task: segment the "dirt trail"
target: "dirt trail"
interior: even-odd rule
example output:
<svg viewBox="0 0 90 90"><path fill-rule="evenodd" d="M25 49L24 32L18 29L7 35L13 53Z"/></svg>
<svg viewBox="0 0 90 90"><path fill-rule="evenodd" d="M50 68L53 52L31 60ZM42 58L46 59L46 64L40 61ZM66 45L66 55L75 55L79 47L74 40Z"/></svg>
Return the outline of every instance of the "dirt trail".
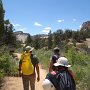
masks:
<svg viewBox="0 0 90 90"><path fill-rule="evenodd" d="M21 77L5 77L5 83L3 87L1 88L3 89L0 89L1 90L23 90L22 79ZM44 79L47 73L47 71L45 70L40 68L40 81L38 83L36 80L36 90L43 90L42 86L42 82Z"/></svg>
<svg viewBox="0 0 90 90"><path fill-rule="evenodd" d="M21 77L5 77L5 82L2 88L3 89L0 89L1 90L23 90L22 79ZM36 90L43 90L42 85L42 83L47 73L48 72L40 67L40 81L38 83L36 80L36 87L35 85ZM18 57L20 60L21 54L17 53L16 53L13 54Z"/></svg>

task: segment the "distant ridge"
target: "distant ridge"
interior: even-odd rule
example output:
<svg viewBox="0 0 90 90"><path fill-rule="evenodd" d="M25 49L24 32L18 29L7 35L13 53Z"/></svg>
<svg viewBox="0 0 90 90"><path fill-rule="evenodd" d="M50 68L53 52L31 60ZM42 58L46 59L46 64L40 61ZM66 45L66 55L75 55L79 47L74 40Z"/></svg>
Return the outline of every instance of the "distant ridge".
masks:
<svg viewBox="0 0 90 90"><path fill-rule="evenodd" d="M25 43L27 39L30 34L28 33L23 33L23 31L18 31L14 32L14 33L16 37L16 40L18 41L22 41L20 42ZM48 35L44 34L38 34L39 39L40 38L48 38ZM32 38L33 40L37 35L34 35L30 37Z"/></svg>

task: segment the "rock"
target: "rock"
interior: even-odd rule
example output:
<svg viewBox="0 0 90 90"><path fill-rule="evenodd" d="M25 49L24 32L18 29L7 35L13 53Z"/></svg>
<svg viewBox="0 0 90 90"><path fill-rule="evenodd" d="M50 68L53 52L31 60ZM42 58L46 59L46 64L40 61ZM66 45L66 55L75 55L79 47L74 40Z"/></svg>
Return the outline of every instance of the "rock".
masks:
<svg viewBox="0 0 90 90"><path fill-rule="evenodd" d="M85 30L90 29L90 21L87 21L83 23L81 27L81 30Z"/></svg>
<svg viewBox="0 0 90 90"><path fill-rule="evenodd" d="M22 41L20 42L25 43L29 35L29 33L24 33L21 31L16 31L18 32L14 32L15 36L16 36L16 40L18 41Z"/></svg>

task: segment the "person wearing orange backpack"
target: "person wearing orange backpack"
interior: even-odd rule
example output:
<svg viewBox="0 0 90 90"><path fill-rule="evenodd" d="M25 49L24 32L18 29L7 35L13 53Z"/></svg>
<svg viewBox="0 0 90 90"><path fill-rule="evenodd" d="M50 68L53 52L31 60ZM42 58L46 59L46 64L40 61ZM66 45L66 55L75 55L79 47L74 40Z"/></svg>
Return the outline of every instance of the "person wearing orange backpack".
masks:
<svg viewBox="0 0 90 90"><path fill-rule="evenodd" d="M26 46L25 50L26 51L22 54L21 59L19 63L19 75L22 76L23 86L24 90L29 90L29 85L30 83L31 90L35 90L35 85L36 75L35 71L36 69L37 75L37 81L41 80L40 79L40 74L39 65L39 61L37 57L35 57L37 56L32 53L33 48L30 46Z"/></svg>

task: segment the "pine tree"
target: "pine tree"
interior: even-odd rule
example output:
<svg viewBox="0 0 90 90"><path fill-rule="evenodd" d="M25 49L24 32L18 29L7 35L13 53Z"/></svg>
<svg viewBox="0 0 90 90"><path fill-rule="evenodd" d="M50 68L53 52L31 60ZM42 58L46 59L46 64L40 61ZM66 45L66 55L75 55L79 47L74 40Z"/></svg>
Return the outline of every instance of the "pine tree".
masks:
<svg viewBox="0 0 90 90"><path fill-rule="evenodd" d="M0 0L0 45L2 43L4 32L4 16L5 10L4 12L2 0Z"/></svg>
<svg viewBox="0 0 90 90"><path fill-rule="evenodd" d="M52 47L52 34L50 29L50 32L48 34L48 49L51 49Z"/></svg>

